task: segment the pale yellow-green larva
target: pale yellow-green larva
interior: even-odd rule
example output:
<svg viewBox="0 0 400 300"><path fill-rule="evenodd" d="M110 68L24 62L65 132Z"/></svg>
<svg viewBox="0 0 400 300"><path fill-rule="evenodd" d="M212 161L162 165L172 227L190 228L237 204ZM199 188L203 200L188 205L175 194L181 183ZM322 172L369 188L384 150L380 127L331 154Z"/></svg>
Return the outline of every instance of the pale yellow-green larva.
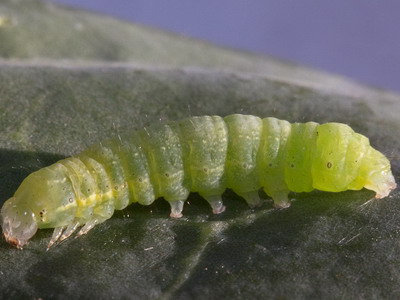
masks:
<svg viewBox="0 0 400 300"><path fill-rule="evenodd" d="M69 237L80 227L77 237L86 233L96 225L110 218L116 210L122 210L132 202L148 205L161 196L171 204L171 217L178 218L182 216L183 205L190 192L197 192L209 202L215 215L226 210L220 196L228 187L242 197L253 207L260 204L258 192L261 187L272 198L276 207L289 207L288 192L308 192L314 189L331 192L366 188L376 192L376 198L386 197L396 186L389 160L381 153L371 147L368 138L353 131L348 125L337 123L292 123L274 118L261 119L255 116L235 114L226 117L212 116L192 117L184 120L163 125L151 126L93 146L74 157L67 158L30 174L22 183L13 197L6 201L1 210L3 232L7 242L21 249L39 228L55 228L48 247Z"/></svg>

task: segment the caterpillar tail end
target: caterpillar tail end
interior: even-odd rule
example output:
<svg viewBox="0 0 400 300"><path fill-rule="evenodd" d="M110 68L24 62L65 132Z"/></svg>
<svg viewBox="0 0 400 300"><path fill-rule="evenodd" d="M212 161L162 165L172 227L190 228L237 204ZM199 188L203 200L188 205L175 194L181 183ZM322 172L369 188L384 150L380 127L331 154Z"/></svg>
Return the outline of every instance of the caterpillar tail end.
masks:
<svg viewBox="0 0 400 300"><path fill-rule="evenodd" d="M362 178L364 181L364 187L375 192L376 193L375 198L379 199L387 197L397 186L395 179L391 170L391 165L389 160L380 152L376 150L371 147L362 161L365 161L363 168Z"/></svg>
<svg viewBox="0 0 400 300"><path fill-rule="evenodd" d="M380 199L387 197L397 186L396 182L393 175L391 171L389 162L385 159L383 164L381 168L373 169L368 175L366 179L365 188L373 191L376 193L375 198Z"/></svg>
<svg viewBox="0 0 400 300"><path fill-rule="evenodd" d="M384 176L380 176L374 183L369 186L364 186L367 188L372 190L376 192L375 198L380 199L387 197L394 189L396 189L397 185L395 181L394 177L391 173L389 174L384 174Z"/></svg>
<svg viewBox="0 0 400 300"><path fill-rule="evenodd" d="M38 228L36 222L34 213L30 209L26 207L22 209L21 208L17 209L16 200L17 198L13 197L5 202L1 210L0 217L4 236L7 242L16 248L21 249L27 244L29 240L36 232Z"/></svg>

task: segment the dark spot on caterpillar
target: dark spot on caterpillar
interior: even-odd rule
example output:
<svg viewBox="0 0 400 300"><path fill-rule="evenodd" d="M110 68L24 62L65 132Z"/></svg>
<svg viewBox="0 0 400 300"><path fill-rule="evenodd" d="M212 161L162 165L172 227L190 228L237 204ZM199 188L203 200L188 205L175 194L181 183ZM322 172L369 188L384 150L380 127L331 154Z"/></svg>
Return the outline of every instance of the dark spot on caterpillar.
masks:
<svg viewBox="0 0 400 300"><path fill-rule="evenodd" d="M68 198L68 201L71 203L73 203L73 199L71 198L72 197Z"/></svg>
<svg viewBox="0 0 400 300"><path fill-rule="evenodd" d="M114 186L114 189L117 191L118 190L118 186Z"/></svg>
<svg viewBox="0 0 400 300"><path fill-rule="evenodd" d="M203 168L203 170L206 174L208 171L208 169L207 168Z"/></svg>
<svg viewBox="0 0 400 300"><path fill-rule="evenodd" d="M332 167L332 163L330 162L327 163L327 168L331 168Z"/></svg>
<svg viewBox="0 0 400 300"><path fill-rule="evenodd" d="M39 212L40 218L43 218L44 213L46 213L46 209L43 209Z"/></svg>
<svg viewBox="0 0 400 300"><path fill-rule="evenodd" d="M92 190L88 189L86 190L89 192Z"/></svg>
<svg viewBox="0 0 400 300"><path fill-rule="evenodd" d="M268 166L271 167L273 166L272 163L269 163Z"/></svg>
<svg viewBox="0 0 400 300"><path fill-rule="evenodd" d="M292 169L293 168L294 168L295 165L293 163L290 165Z"/></svg>
<svg viewBox="0 0 400 300"><path fill-rule="evenodd" d="M169 173L165 173L165 176L168 177L169 177Z"/></svg>
<svg viewBox="0 0 400 300"><path fill-rule="evenodd" d="M142 178L139 178L138 181L141 182L142 182Z"/></svg>
<svg viewBox="0 0 400 300"><path fill-rule="evenodd" d="M249 166L245 163L243 163L242 166L244 169L247 169L248 167Z"/></svg>

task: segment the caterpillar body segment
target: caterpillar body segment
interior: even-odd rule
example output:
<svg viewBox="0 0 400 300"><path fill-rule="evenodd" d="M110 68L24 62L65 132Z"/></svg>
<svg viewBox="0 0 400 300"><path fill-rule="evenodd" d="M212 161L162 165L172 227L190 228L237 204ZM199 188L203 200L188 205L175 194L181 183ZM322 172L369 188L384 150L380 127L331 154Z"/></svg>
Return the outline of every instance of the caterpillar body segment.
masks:
<svg viewBox="0 0 400 300"><path fill-rule="evenodd" d="M368 138L356 133L348 125L337 123L320 124L312 122L291 124L287 121L270 118L261 119L250 115L231 115L224 118L213 116L194 117L177 122L145 128L93 146L73 157L67 158L33 173L24 180L12 198L6 201L1 211L3 233L7 242L21 249L39 228L55 228L48 247L71 236L80 227L77 237L86 233L96 225L110 218L116 210L121 210L131 203L136 202L147 206L161 196L171 204L171 217L181 217L184 203L190 192L198 192L211 206L214 213L222 213L225 209L220 196L228 187L244 198L252 208L261 204L257 191L262 187L273 200L276 207L289 207L288 192L308 192L314 189L333 192L366 188L375 191L377 199L386 197L396 186L387 158L370 146Z"/></svg>

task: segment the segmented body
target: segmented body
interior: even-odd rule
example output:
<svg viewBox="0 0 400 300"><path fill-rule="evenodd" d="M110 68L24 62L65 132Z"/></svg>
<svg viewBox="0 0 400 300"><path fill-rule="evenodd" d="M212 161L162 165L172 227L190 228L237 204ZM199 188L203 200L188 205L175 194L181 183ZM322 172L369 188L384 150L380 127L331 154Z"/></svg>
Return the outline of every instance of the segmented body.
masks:
<svg viewBox="0 0 400 300"><path fill-rule="evenodd" d="M252 207L259 204L258 190L262 188L272 197L277 208L290 206L288 191L307 192L316 189L335 192L366 187L377 192L377 197L386 196L395 186L389 163L383 155L371 147L367 138L354 132L348 125L336 123L319 124L314 122L291 124L287 121L270 118L261 119L250 115L231 115L224 118L216 116L195 117L163 125L152 126L93 146L76 156L62 160L50 166L30 175L34 178L21 186L12 199L27 198L26 191L37 188L39 179L46 182L40 192L24 202L32 210L39 228L56 227L51 243L69 237L77 227L84 225L79 234L85 233L95 225L111 217L115 210L121 210L134 201L147 206L160 196L171 204L171 217L180 217L184 203L190 192L197 192L210 203L215 214L225 210L220 196L228 187L244 198ZM379 168L388 173L389 191L371 186L371 163L377 165L374 172ZM3 208L2 216L7 218L7 208ZM57 204L47 206L52 201Z"/></svg>

